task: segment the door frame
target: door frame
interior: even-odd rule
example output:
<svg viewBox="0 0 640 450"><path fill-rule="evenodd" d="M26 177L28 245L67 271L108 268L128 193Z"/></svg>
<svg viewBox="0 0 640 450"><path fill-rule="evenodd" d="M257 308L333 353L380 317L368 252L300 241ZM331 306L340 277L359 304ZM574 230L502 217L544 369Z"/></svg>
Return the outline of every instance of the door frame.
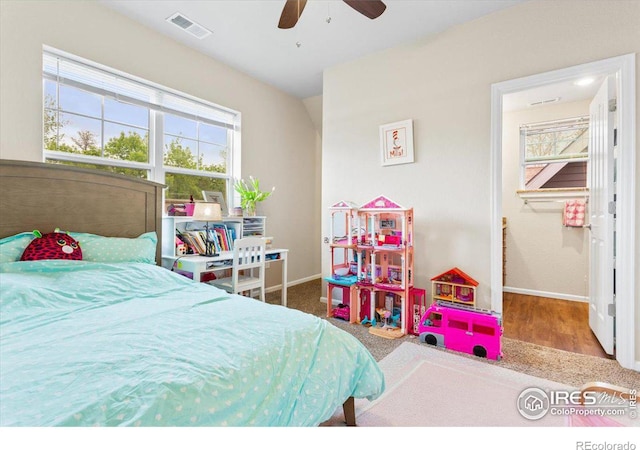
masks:
<svg viewBox="0 0 640 450"><path fill-rule="evenodd" d="M502 129L503 95L574 79L581 76L616 75L618 123L617 128L618 153L616 162L617 178L616 244L616 281L616 360L625 368L640 371L640 361L635 361L635 306L635 207L636 137L635 133L636 115L636 103L635 54L629 54L598 61L492 84L491 89L491 228L490 248L491 308L502 313L503 302L502 263Z"/></svg>

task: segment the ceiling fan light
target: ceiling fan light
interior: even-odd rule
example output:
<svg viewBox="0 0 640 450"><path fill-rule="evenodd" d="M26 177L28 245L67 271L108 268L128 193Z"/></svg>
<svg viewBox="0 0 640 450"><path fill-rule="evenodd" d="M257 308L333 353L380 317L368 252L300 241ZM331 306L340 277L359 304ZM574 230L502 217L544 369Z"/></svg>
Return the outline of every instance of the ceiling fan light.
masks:
<svg viewBox="0 0 640 450"><path fill-rule="evenodd" d="M308 0L286 0L278 24L278 28L283 29L289 29L294 27L300 18ZM380 0L342 0L348 5L356 11L370 19L374 19L380 16L386 9L386 5ZM327 23L330 23L331 18L328 14Z"/></svg>

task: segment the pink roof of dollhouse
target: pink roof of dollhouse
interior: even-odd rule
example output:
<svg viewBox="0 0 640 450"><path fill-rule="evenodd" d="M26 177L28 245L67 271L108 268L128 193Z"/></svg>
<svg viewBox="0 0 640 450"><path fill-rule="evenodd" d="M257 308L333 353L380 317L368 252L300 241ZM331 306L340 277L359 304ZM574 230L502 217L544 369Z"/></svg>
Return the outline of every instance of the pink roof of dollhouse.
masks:
<svg viewBox="0 0 640 450"><path fill-rule="evenodd" d="M479 283L468 275L456 267L455 268L436 276L431 279L431 281L438 281L446 275L453 274L455 274L461 277L465 280L466 284L469 284L473 286L477 286Z"/></svg>
<svg viewBox="0 0 640 450"><path fill-rule="evenodd" d="M357 205L355 203L348 201L340 201L330 207L332 209L358 209Z"/></svg>
<svg viewBox="0 0 640 450"><path fill-rule="evenodd" d="M407 209L393 201L384 196L378 196L378 197L361 206L360 209L400 209L404 210Z"/></svg>

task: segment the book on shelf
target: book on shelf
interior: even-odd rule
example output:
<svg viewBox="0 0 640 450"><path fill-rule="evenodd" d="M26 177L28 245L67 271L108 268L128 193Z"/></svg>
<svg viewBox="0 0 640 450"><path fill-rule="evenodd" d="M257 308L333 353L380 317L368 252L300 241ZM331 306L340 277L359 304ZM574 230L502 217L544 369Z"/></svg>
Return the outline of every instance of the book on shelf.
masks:
<svg viewBox="0 0 640 450"><path fill-rule="evenodd" d="M233 243L237 237L235 228L231 227L228 228L229 232L230 242L233 244ZM233 245L231 246L233 247Z"/></svg>
<svg viewBox="0 0 640 450"><path fill-rule="evenodd" d="M219 253L222 249L217 235L214 229L211 228L208 230L209 238L213 243L214 247L216 253Z"/></svg>
<svg viewBox="0 0 640 450"><path fill-rule="evenodd" d="M184 242L193 254L199 254L202 252L202 248L200 246L198 241L195 236L193 232L183 231L176 230L176 233L180 239Z"/></svg>
<svg viewBox="0 0 640 450"><path fill-rule="evenodd" d="M206 254L207 230L183 230L185 231L176 230L176 233L181 240L190 248L193 254ZM209 239L213 241L216 252L221 252L221 247L217 235L214 229L209 229Z"/></svg>
<svg viewBox="0 0 640 450"><path fill-rule="evenodd" d="M217 253L233 250L233 243L238 237L239 230L235 227L222 222L208 222L208 231L209 239L213 242L214 248ZM207 230L203 223L201 229L185 229L175 228L175 235L185 243L189 249L189 254L206 254Z"/></svg>
<svg viewBox="0 0 640 450"><path fill-rule="evenodd" d="M222 251L228 251L232 250L233 242L230 238L229 229L226 224L214 224L213 229L219 242Z"/></svg>

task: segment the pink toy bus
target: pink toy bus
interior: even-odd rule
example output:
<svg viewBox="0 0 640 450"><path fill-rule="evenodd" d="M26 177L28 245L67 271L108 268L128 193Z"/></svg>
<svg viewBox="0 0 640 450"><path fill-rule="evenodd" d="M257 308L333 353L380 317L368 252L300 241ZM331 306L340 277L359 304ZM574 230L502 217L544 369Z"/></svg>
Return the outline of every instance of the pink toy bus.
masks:
<svg viewBox="0 0 640 450"><path fill-rule="evenodd" d="M501 337L503 332L501 316L495 312L472 308L468 306L445 301L438 301L427 308L421 319L418 328L420 342L491 359L500 360L503 355L501 349Z"/></svg>

